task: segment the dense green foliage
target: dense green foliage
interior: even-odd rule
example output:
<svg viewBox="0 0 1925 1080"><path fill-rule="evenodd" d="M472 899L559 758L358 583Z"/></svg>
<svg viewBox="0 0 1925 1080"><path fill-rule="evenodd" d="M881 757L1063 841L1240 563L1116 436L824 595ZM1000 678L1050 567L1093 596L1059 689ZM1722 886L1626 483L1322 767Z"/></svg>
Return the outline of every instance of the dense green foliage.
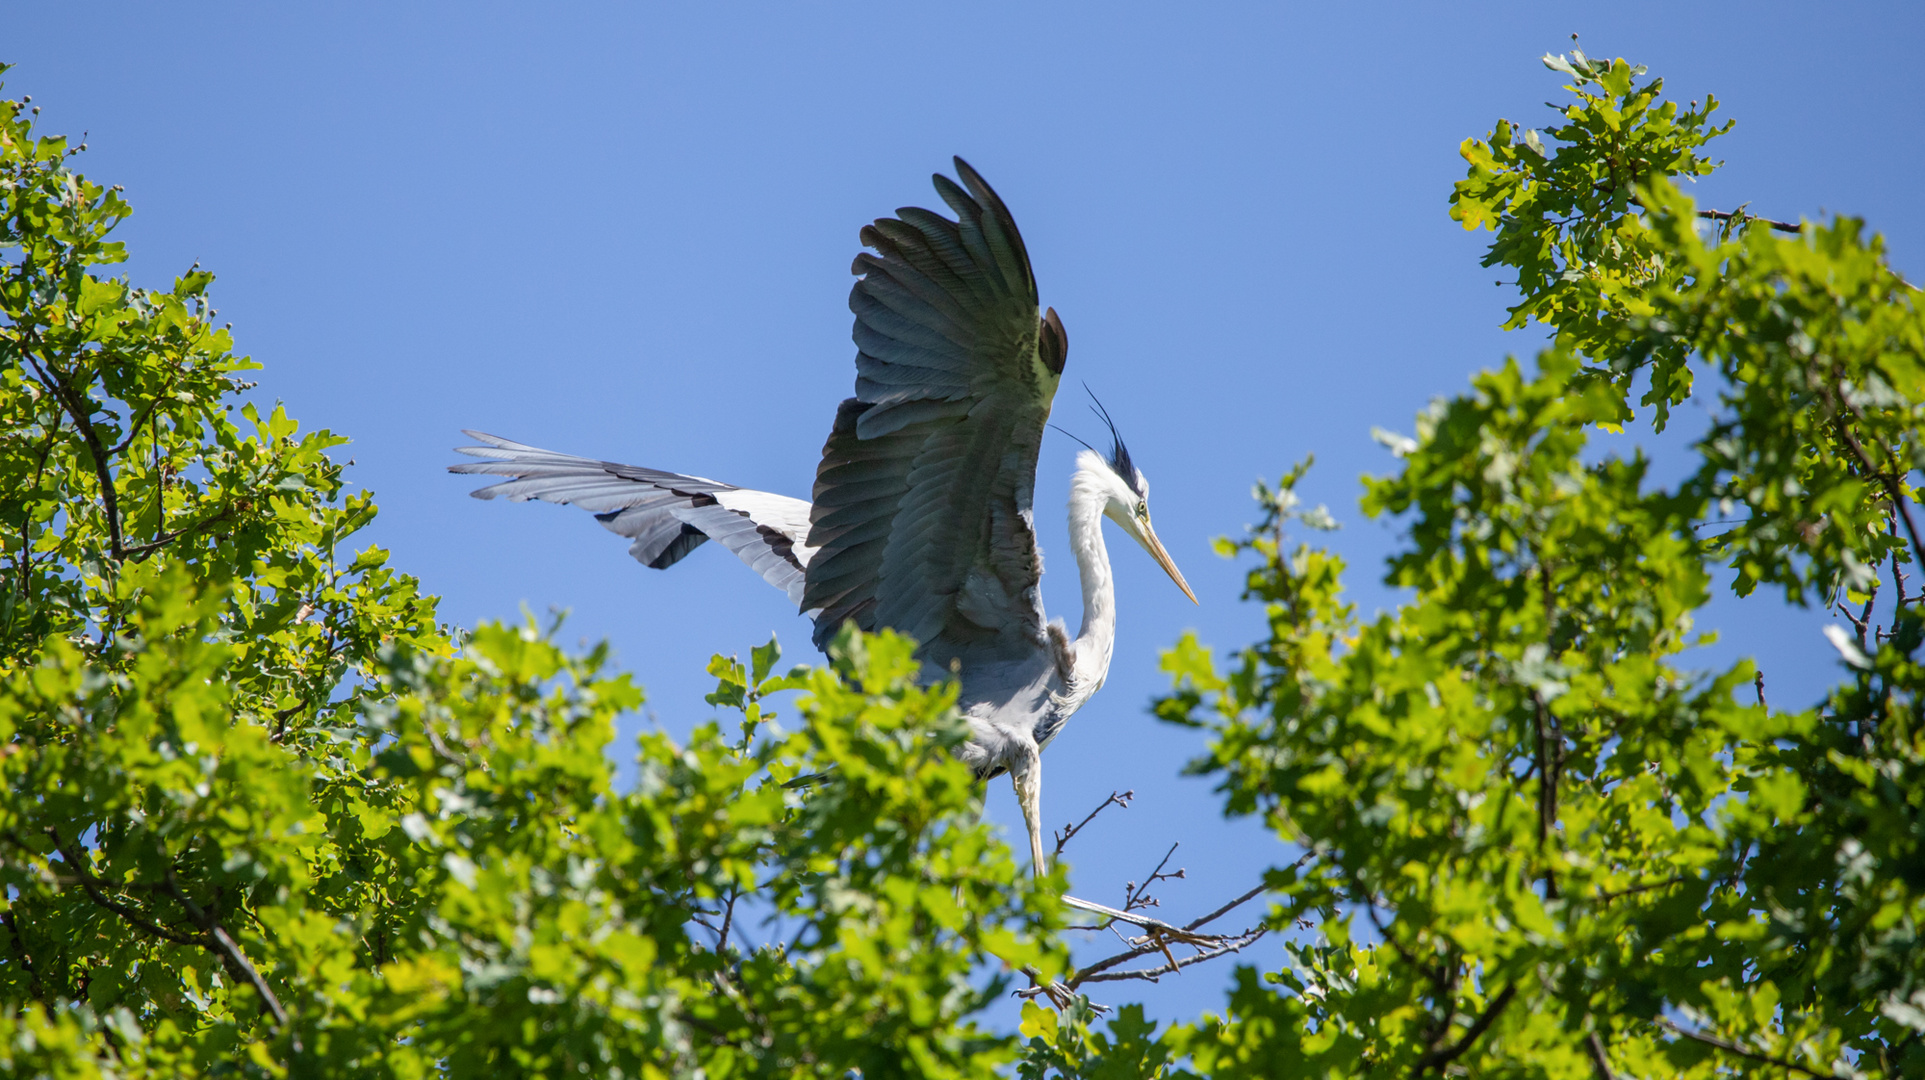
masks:
<svg viewBox="0 0 1925 1080"><path fill-rule="evenodd" d="M1158 705L1166 719L1208 727L1213 744L1197 768L1218 777L1230 811L1258 815L1304 860L1272 871L1278 929L1304 919L1285 971L1242 973L1225 1015L1163 1036L1193 1070L1214 1076L1491 1075L1552 1077L1925 1076L1925 727L1921 621L1902 575L1925 560L1913 522L1925 386L1925 327L1916 298L1856 220L1788 227L1695 210L1673 178L1707 174L1714 102L1680 109L1638 68L1549 57L1576 96L1541 133L1505 122L1462 148L1471 170L1451 200L1459 222L1496 233L1485 264L1514 269L1522 296L1509 325L1538 322L1553 334L1533 373L1511 362L1419 418L1415 439L1384 435L1402 461L1398 475L1367 482L1364 510L1407 526L1387 579L1410 599L1368 621L1341 600L1342 561L1291 539L1297 478L1261 492L1265 520L1229 551L1254 555L1247 594L1267 606L1270 635L1221 667L1193 640L1167 654L1177 689ZM1845 682L1817 709L1770 708L1750 662L1707 674L1691 667L1694 620L1722 574L1742 596L1770 583L1794 603L1844 603L1859 632L1837 639ZM1593 445L1593 432L1635 423L1640 406L1662 428L1673 406L1708 390L1717 396L1689 478L1670 488L1652 481L1646 460ZM1038 1024L1038 1045L1066 1044L1059 1025Z"/></svg>
<svg viewBox="0 0 1925 1080"><path fill-rule="evenodd" d="M776 674L773 642L744 665L717 658L715 703L742 715L739 735L708 723L681 744L657 732L640 739L638 783L617 792L606 748L640 691L592 656L565 656L534 628L484 626L463 642L435 622L432 602L377 549L342 550L375 511L367 494L346 494L328 451L345 440L236 405L247 369L206 300L211 276L196 269L160 292L98 275L123 256L109 233L130 212L118 193L74 173L66 140L36 137L23 102L0 104L0 319L0 477L4 477L5 597L0 603L0 939L0 1075L543 1076L974 1075L1015 1053L1014 1038L980 1031L969 1018L1001 994L1008 965L1060 969L1040 889L976 820L976 784L948 750L959 737L951 688L917 686L908 643L890 636L842 639L834 668ZM779 727L761 699L776 689L803 689L795 729ZM830 782L784 783L828 771Z"/></svg>
<svg viewBox="0 0 1925 1080"><path fill-rule="evenodd" d="M1222 663L1191 639L1166 656L1175 684L1158 713L1203 729L1228 811L1261 817L1278 836L1270 925L1288 941L1283 970L1240 969L1224 1014L1161 1030L1137 1008L1025 1005L1020 1043L971 1024L1014 968L1061 972L1047 896L974 821L974 784L953 758L952 691L918 686L905 641L845 637L832 668L776 674L774 644L711 669L742 729L642 738L638 783L617 792L604 750L639 691L591 656L565 656L536 628L484 627L460 641L377 549L337 556L374 505L342 490L332 435L234 407L246 385L196 269L163 293L97 277L126 204L71 171L64 141L36 138L20 103L4 105L0 387L5 597L0 602L0 877L0 1072L28 1075L748 1075L1311 1076L1462 1074L1530 1077L1925 1076L1925 630L1905 575L1925 561L1915 506L1925 402L1925 316L1859 221L1789 226L1695 209L1674 179L1709 174L1715 101L1680 107L1638 68L1550 57L1574 96L1542 131L1507 123L1466 144L1452 216L1495 235L1485 264L1515 270L1521 297L1508 322L1552 333L1532 370L1512 361L1420 417L1414 438L1386 435L1399 470L1368 482L1363 507L1408 529L1387 577L1408 599L1367 621L1342 599L1342 559L1289 535L1331 520L1296 503L1301 468L1259 492L1263 521L1223 551L1253 558L1247 594L1269 612L1268 636ZM1816 708L1770 707L1751 664L1702 672L1695 618L1723 580L1752 603L1835 604L1856 630L1833 641L1842 681ZM1596 433L1667 422L1695 394L1712 418L1683 481L1666 486ZM763 696L800 687L796 730L776 725Z"/></svg>

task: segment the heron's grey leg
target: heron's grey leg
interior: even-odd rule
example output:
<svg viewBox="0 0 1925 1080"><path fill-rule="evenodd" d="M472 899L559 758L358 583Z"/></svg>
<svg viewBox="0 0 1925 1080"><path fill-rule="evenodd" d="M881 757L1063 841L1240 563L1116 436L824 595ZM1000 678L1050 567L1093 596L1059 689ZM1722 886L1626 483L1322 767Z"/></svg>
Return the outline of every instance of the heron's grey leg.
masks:
<svg viewBox="0 0 1925 1080"><path fill-rule="evenodd" d="M1041 837L1040 813L1041 777L1040 753L1034 746L1026 748L1026 760L1019 761L1011 770L1012 783L1024 817L1030 843L1034 873L1039 877L1046 876L1047 868Z"/></svg>

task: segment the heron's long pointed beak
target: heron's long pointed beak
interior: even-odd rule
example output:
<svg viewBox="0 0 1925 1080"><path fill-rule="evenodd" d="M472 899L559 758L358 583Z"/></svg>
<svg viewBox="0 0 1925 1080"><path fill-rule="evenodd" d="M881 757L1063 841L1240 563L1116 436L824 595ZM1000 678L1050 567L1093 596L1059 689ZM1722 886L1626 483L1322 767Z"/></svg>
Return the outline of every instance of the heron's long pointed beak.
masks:
<svg viewBox="0 0 1925 1080"><path fill-rule="evenodd" d="M1149 524L1145 520L1144 525L1145 546L1156 560L1183 592L1195 604L1201 604Z"/></svg>

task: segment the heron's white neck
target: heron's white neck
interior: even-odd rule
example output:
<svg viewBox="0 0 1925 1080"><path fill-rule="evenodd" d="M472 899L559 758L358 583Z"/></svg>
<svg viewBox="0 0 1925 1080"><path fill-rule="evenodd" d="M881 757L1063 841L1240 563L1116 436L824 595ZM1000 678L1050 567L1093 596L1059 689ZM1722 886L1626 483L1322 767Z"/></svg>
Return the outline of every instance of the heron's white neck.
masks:
<svg viewBox="0 0 1925 1080"><path fill-rule="evenodd" d="M1107 485L1099 471L1080 465L1073 477L1068 509L1070 543L1079 569L1084 609L1082 625L1075 642L1073 671L1069 693L1072 711L1102 686L1112 659L1116 622L1113 578L1102 529L1103 511L1108 499Z"/></svg>

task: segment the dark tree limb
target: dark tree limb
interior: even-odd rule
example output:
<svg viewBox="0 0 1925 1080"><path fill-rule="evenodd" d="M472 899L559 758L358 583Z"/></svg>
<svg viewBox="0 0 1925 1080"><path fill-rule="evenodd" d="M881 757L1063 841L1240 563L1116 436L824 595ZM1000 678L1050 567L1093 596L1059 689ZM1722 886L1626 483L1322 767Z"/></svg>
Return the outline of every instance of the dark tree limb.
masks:
<svg viewBox="0 0 1925 1080"><path fill-rule="evenodd" d="M1413 1067L1411 1077L1419 1077L1433 1069L1448 1065L1469 1050L1495 1022L1515 996L1516 987L1514 983L1507 985L1487 1003L1485 1009L1473 1022L1458 1041L1450 1045L1426 1052Z"/></svg>
<svg viewBox="0 0 1925 1080"><path fill-rule="evenodd" d="M1616 1076L1611 1068L1602 1042L1596 1032L1590 1032L1585 1039L1585 1046L1594 1066L1599 1080L1616 1080Z"/></svg>
<svg viewBox="0 0 1925 1080"><path fill-rule="evenodd" d="M197 904L179 884L170 865L165 873L169 890L196 923L202 927L213 950L225 960L227 964L250 983L259 995L278 1028L286 1028L289 1023L289 1014L260 973L248 959L235 941L213 915Z"/></svg>
<svg viewBox="0 0 1925 1080"><path fill-rule="evenodd" d="M53 392L57 400L75 424L90 452L94 472L101 489L101 496L108 529L110 550L116 562L124 560L124 554L116 487L109 466L110 455L91 422L92 411L59 375L57 367L49 360L38 355L39 345L29 346L27 340L23 340L21 352L30 362L41 379ZM37 340L37 335L29 328L22 331L23 338Z"/></svg>
<svg viewBox="0 0 1925 1080"><path fill-rule="evenodd" d="M716 952L719 954L724 951L732 926L735 905L740 897L740 885L732 885L731 890L724 907L722 924L717 932Z"/></svg>

